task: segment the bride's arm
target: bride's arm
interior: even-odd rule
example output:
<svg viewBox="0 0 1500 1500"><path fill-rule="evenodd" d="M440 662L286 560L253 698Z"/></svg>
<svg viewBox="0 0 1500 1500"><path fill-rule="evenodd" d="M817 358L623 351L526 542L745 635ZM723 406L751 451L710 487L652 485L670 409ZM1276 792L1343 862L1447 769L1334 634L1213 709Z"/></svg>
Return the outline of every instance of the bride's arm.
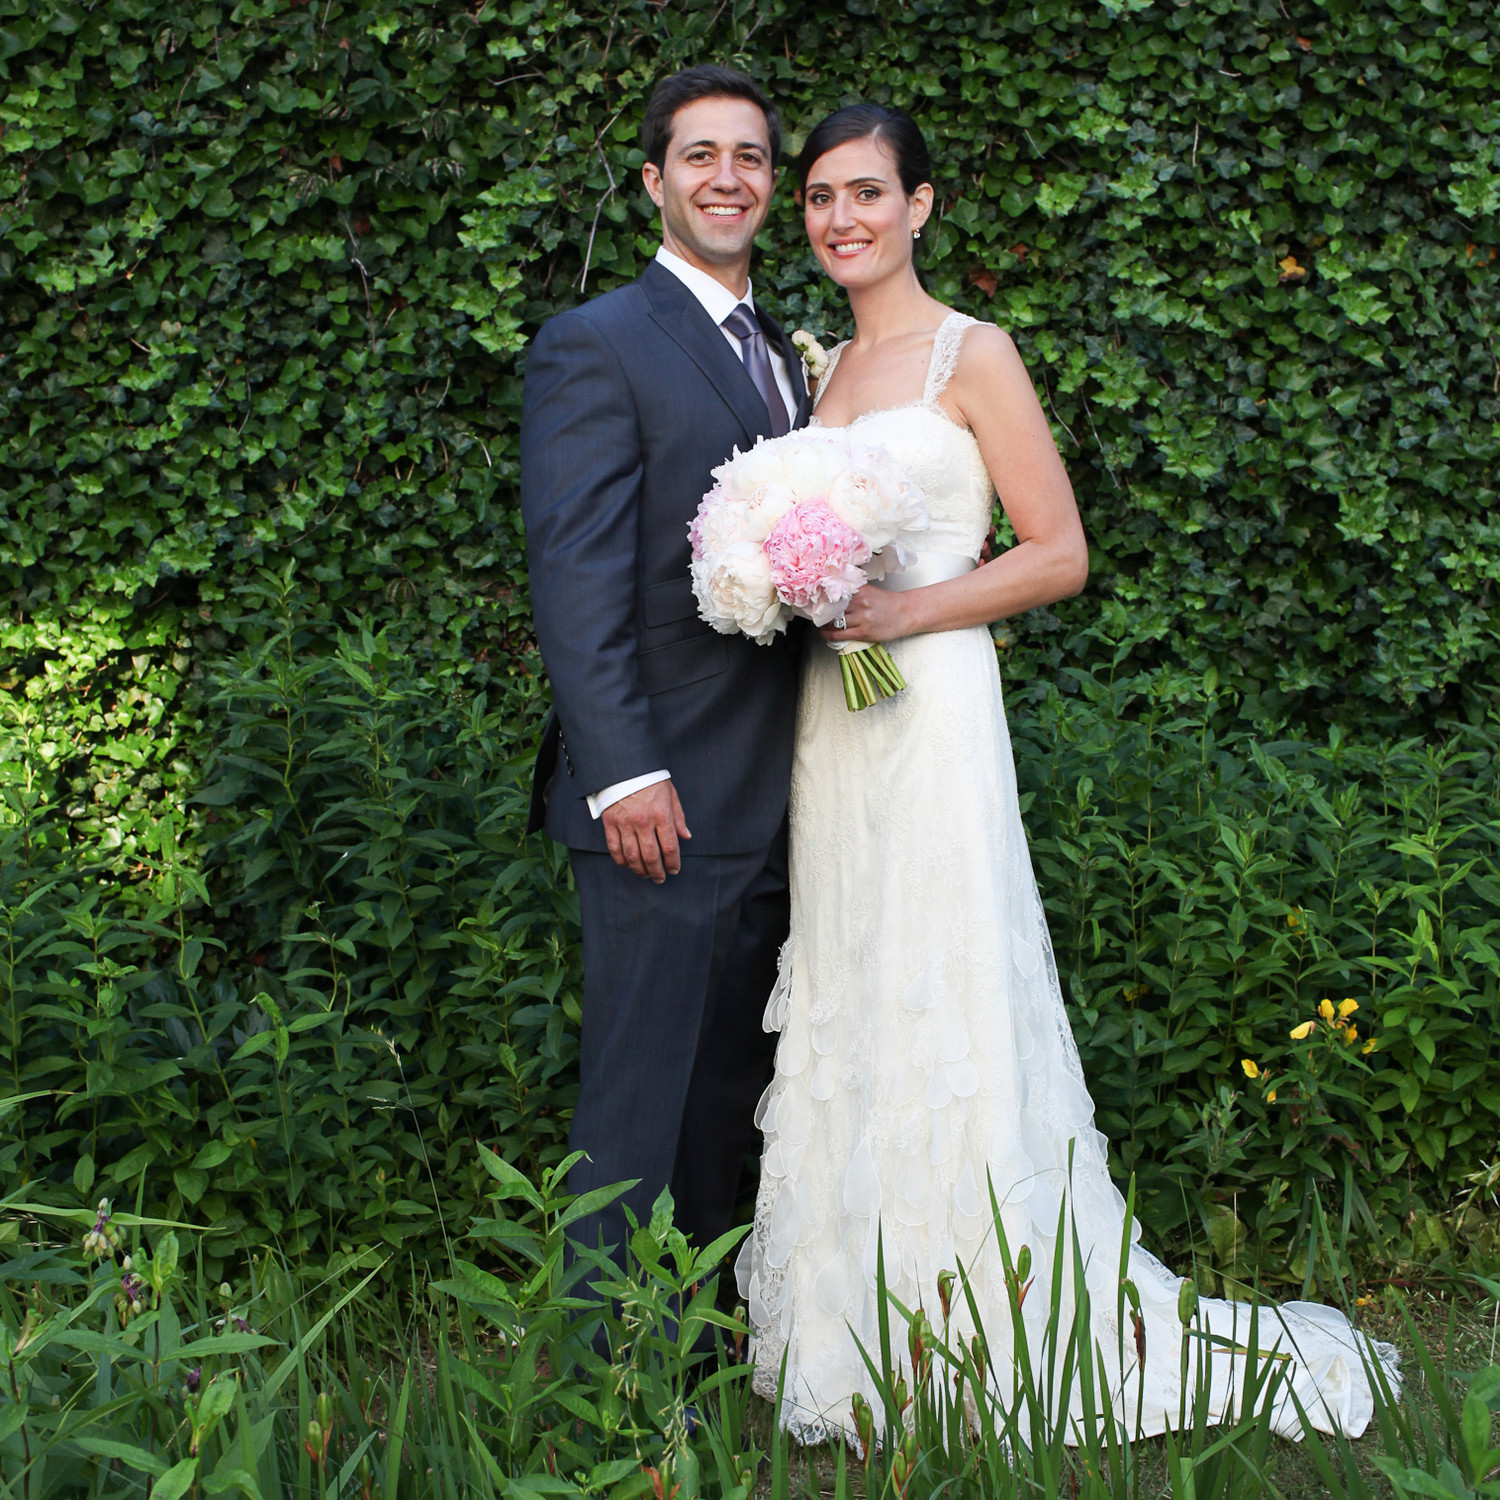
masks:
<svg viewBox="0 0 1500 1500"><path fill-rule="evenodd" d="M829 639L892 640L915 634L953 630L991 622L1077 594L1088 575L1088 550L1072 489L1029 377L1010 337L997 328L982 324L967 331L954 380L943 398L973 430L1017 542L985 565L957 580L901 592L864 587L845 609L846 630L823 630Z"/></svg>

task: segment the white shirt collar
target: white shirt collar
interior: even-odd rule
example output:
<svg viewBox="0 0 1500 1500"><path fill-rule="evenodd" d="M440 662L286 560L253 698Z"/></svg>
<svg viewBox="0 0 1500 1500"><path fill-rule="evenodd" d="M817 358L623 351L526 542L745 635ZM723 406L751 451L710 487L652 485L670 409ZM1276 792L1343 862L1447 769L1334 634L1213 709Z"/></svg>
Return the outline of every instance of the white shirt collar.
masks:
<svg viewBox="0 0 1500 1500"><path fill-rule="evenodd" d="M712 276L672 253L663 246L656 251L655 260L680 280L699 302L717 325L721 325L742 302L753 310L753 288L748 279L745 296L739 298Z"/></svg>

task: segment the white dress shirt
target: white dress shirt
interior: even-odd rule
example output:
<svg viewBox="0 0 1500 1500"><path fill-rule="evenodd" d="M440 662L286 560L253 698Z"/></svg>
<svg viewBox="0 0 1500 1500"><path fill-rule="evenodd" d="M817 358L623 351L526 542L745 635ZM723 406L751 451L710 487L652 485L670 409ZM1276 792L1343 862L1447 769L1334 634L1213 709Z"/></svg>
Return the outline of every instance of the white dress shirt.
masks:
<svg viewBox="0 0 1500 1500"><path fill-rule="evenodd" d="M664 246L657 249L654 260L683 283L718 326L737 357L744 360L741 341L722 325L742 302L754 313L753 289L747 278L745 295L739 298L712 276L670 252ZM662 769L610 785L586 798L591 817L597 820L608 807L639 790L670 778L670 771ZM793 381L780 347L766 340L775 381L784 403L789 421L795 421L799 403ZM800 363L795 374L801 379Z"/></svg>

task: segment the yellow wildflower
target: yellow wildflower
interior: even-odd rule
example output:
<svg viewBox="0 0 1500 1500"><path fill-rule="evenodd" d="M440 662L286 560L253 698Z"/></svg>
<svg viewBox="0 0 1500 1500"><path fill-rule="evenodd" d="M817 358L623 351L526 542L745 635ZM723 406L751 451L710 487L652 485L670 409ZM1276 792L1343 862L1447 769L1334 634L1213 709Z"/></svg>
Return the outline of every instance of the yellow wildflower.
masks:
<svg viewBox="0 0 1500 1500"><path fill-rule="evenodd" d="M1351 1045L1358 1040L1358 1034L1357 1027L1350 1025L1345 1028L1344 1034L1346 1043Z"/></svg>
<svg viewBox="0 0 1500 1500"><path fill-rule="evenodd" d="M1361 1050L1362 1055L1368 1055L1377 1049L1377 1040L1374 1038L1369 1038Z"/></svg>
<svg viewBox="0 0 1500 1500"><path fill-rule="evenodd" d="M1305 1040L1310 1034L1315 1024L1311 1021L1307 1021L1292 1029L1290 1033L1290 1038L1295 1041Z"/></svg>
<svg viewBox="0 0 1500 1500"><path fill-rule="evenodd" d="M1277 1091L1273 1088L1267 1093L1267 1103L1272 1104L1276 1103Z"/></svg>
<svg viewBox="0 0 1500 1500"><path fill-rule="evenodd" d="M1353 999L1346 999L1340 1002L1337 1011L1338 1019L1342 1021L1360 1008L1358 1002Z"/></svg>
<svg viewBox="0 0 1500 1500"><path fill-rule="evenodd" d="M1335 1020L1335 1010L1331 1001L1325 998L1319 1003L1318 1012L1324 1021L1332 1024Z"/></svg>
<svg viewBox="0 0 1500 1500"><path fill-rule="evenodd" d="M1247 1058L1242 1060L1241 1066L1246 1077L1253 1080L1260 1076L1260 1071L1257 1065L1253 1060Z"/></svg>
<svg viewBox="0 0 1500 1500"><path fill-rule="evenodd" d="M1300 930L1302 923L1300 909L1295 909L1288 912L1286 919L1288 927L1294 931Z"/></svg>

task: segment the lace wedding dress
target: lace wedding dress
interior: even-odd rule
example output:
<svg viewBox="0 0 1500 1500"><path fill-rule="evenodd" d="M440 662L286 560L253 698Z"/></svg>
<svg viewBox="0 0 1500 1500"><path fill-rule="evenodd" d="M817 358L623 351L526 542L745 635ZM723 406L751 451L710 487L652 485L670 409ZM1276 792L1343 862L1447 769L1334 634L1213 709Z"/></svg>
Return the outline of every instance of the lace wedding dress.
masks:
<svg viewBox="0 0 1500 1500"><path fill-rule="evenodd" d="M980 1311L996 1395L1009 1400L1013 1337L989 1195L992 1182L1012 1256L1029 1245L1036 1284L1022 1308L1034 1361L1047 1318L1056 1229L1064 1196L1083 1248L1094 1317L1088 1340L1114 1362L1110 1382L1132 1426L1139 1398L1144 1434L1177 1425L1180 1385L1179 1279L1135 1243L1128 1272L1140 1295L1146 1360L1140 1365L1134 1328L1126 1327L1122 1369L1116 1314L1125 1202L1112 1181L1066 1014L1023 829L996 657L988 630L978 627L892 642L907 690L858 713L846 709L836 652L814 645L804 672L791 791L791 927L765 1026L780 1033L775 1076L758 1109L765 1144L756 1218L736 1268L754 1331L755 1389L774 1398L785 1351L784 1424L803 1443L852 1432L851 1397L857 1390L880 1409L855 1339L878 1360L876 1260L879 1230L890 1292L939 1323L937 1275L963 1263ZM938 407L971 319L953 313L937 333L922 401L858 417L861 438L882 444L924 490L931 524L923 552L978 555L991 521L993 487L975 439ZM1340 1313L1316 1303L1260 1309L1259 1347L1292 1355L1290 1384L1318 1426L1357 1435L1373 1414L1358 1336ZM1248 1305L1204 1300L1198 1325L1245 1343ZM1214 1359L1211 1420L1234 1408L1235 1359L1221 1349ZM1301 1432L1289 1399L1275 1413L1279 1432ZM961 1292L955 1292L954 1332L973 1333ZM1366 1346L1365 1356L1397 1371L1391 1346ZM893 1308L893 1343L906 1362L906 1328Z"/></svg>

